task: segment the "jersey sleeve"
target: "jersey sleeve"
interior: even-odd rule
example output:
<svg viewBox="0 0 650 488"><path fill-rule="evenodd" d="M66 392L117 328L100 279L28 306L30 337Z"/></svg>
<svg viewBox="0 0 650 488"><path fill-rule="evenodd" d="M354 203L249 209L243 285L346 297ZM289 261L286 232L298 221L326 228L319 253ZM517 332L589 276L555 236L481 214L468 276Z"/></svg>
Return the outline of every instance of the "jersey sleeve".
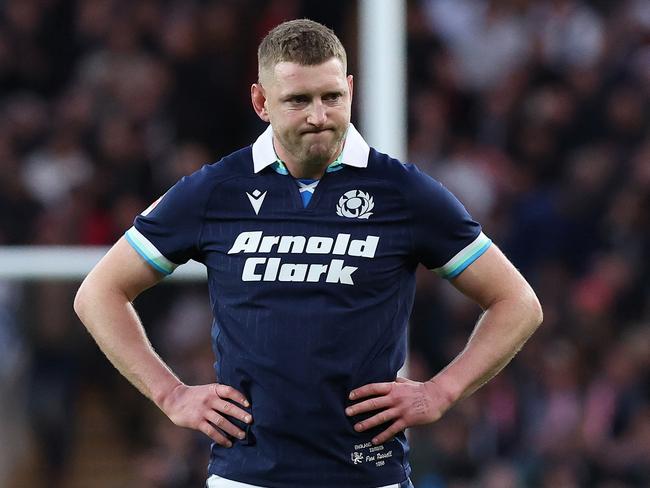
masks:
<svg viewBox="0 0 650 488"><path fill-rule="evenodd" d="M440 183L422 172L414 166L408 164L407 170L410 174L409 188L406 193L411 203L413 214L412 236L414 241L414 250L418 261L443 278L448 279L456 277L470 265L488 249L492 242L482 231L481 225L473 220L465 208L454 195Z"/></svg>
<svg viewBox="0 0 650 488"><path fill-rule="evenodd" d="M125 237L132 247L154 268L167 276L178 266L185 263L190 259L200 260L201 251L199 242L205 208L209 193L204 176L205 168L190 176L184 177L148 208L135 218L133 226L126 232Z"/></svg>

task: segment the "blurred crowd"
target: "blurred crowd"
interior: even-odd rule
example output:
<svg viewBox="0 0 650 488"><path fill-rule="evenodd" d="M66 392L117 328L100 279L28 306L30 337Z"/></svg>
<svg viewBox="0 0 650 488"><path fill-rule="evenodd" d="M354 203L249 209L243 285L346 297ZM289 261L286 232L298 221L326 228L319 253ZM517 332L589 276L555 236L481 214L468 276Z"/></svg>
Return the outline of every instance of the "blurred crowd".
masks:
<svg viewBox="0 0 650 488"><path fill-rule="evenodd" d="M452 190L534 286L544 307L545 323L506 370L436 424L411 430L413 479L416 488L597 487L650 487L650 28L650 0L408 0L409 158ZM351 73L356 75L356 2L280 0L7 0L0 2L0 244L110 245L130 226L134 216L182 176L252 141L263 128L250 107L249 86L256 78L256 43L281 20L306 16L332 27L347 45ZM80 404L94 392L110 406L110 422L124 439L133 460L128 486L176 488L202 485L209 445L201 435L174 427L117 374L98 352L72 313L73 283L0 283L0 438L18 439L14 420L22 417L39 452L36 463L53 486L64 486L74 459ZM157 349L186 382L212 382L208 297L201 286L166 286L154 288L138 299L137 307ZM410 377L427 380L461 350L480 312L449 285L421 269L411 331ZM20 441L0 446L0 484L7 459L19 462Z"/></svg>

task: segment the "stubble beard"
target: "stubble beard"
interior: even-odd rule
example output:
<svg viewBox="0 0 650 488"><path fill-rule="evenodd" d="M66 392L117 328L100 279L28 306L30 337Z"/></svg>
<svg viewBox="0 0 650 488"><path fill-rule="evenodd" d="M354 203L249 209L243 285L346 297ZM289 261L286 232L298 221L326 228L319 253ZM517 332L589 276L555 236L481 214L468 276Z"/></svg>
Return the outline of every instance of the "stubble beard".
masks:
<svg viewBox="0 0 650 488"><path fill-rule="evenodd" d="M319 167L330 163L338 154L341 149L344 133L339 134L338 132L333 135L335 136L331 143L319 142L308 144L300 148L300 161L305 165L309 167Z"/></svg>
<svg viewBox="0 0 650 488"><path fill-rule="evenodd" d="M336 149L323 144L315 144L303 149L301 160L303 164L310 167L321 166L328 163L333 156Z"/></svg>

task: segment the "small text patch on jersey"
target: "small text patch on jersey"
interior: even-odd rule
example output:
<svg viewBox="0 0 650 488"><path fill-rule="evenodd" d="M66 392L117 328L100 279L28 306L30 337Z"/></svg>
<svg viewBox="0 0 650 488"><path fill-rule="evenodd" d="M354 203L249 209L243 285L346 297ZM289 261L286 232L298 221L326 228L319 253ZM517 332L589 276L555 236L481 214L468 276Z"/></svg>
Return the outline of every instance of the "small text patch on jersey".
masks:
<svg viewBox="0 0 650 488"><path fill-rule="evenodd" d="M361 257L374 259L380 237L369 235L364 239L351 239L351 234L339 233L335 238L324 236L284 236L264 235L262 231L241 232L236 238L228 254L274 253L279 254L311 254ZM352 274L359 268L345 264L344 259L333 259L328 263L292 263L276 257L249 257L245 262L242 273L242 281L324 282L354 285Z"/></svg>
<svg viewBox="0 0 650 488"><path fill-rule="evenodd" d="M350 218L368 219L372 214L371 210L374 208L374 198L367 193L360 190L351 190L342 195L337 204L337 215Z"/></svg>

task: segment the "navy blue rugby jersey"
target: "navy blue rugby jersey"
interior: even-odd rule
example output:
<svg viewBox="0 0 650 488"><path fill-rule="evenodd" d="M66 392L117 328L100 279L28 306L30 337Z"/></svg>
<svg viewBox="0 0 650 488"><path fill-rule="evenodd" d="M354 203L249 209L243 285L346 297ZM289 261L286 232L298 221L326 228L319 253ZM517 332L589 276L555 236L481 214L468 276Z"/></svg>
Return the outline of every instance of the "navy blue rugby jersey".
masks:
<svg viewBox="0 0 650 488"><path fill-rule="evenodd" d="M450 191L412 165L402 163L369 147L354 127L350 126L341 155L319 182L305 208L297 184L276 159L270 126L254 143L180 180L153 206L138 216L126 236L131 245L157 270L168 274L178 265L192 259L206 264L213 315L212 336L217 381L237 388L249 399L254 420L244 441L234 440L230 450L213 444L208 474L256 486L275 488L371 488L401 483L409 476L408 445L403 434L377 447L369 441L387 426L363 433L354 432L353 426L359 419L345 416L349 391L367 383L393 381L405 358L407 325L414 298L416 265L420 262L446 279L458 275L490 246L490 241Z"/></svg>

